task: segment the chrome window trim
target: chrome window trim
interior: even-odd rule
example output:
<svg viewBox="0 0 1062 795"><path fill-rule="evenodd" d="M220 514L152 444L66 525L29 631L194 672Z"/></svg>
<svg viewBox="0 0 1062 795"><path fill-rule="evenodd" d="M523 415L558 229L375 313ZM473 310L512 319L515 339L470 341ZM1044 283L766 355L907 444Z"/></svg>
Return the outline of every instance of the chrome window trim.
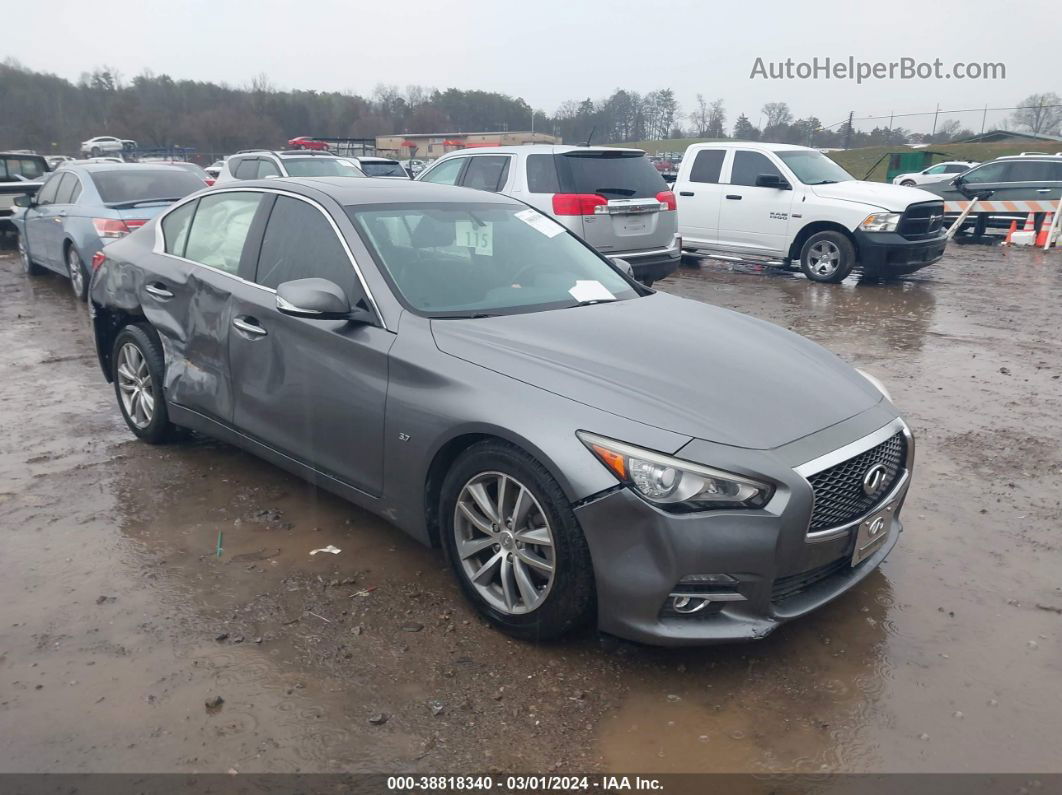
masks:
<svg viewBox="0 0 1062 795"><path fill-rule="evenodd" d="M185 204L210 196L222 193L249 192L286 196L306 202L322 213L331 226L349 260L368 301L384 330L390 331L383 315L344 236L333 218L326 208L314 199L292 192L279 189L255 187L248 187L238 185L191 195L173 204L157 217L154 231L155 237L153 253L209 269L213 272L220 273L241 282L274 294L275 290L207 265L166 252L162 228L162 222L169 214Z"/></svg>
<svg viewBox="0 0 1062 795"><path fill-rule="evenodd" d="M906 458L902 475L892 489L870 509L854 519L842 525L817 531L805 530L805 539L807 543L821 543L844 536L882 506L897 499L909 486L914 460L914 439L907 424L898 416L881 428L855 441L809 461L795 468L795 472L804 478L812 492L813 499L812 512L814 508L814 493L808 478L873 448L900 432L904 434L906 442ZM810 527L811 513L807 519Z"/></svg>

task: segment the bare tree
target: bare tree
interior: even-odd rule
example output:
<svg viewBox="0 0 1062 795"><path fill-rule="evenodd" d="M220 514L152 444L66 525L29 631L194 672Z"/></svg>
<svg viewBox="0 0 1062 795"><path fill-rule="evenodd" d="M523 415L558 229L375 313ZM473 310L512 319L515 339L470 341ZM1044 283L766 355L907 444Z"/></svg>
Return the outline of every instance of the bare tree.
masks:
<svg viewBox="0 0 1062 795"><path fill-rule="evenodd" d="M1019 107L1012 115L1012 119L1017 126L1025 128L1036 134L1050 134L1057 135L1062 125L1062 99L1053 92L1029 95L1019 103Z"/></svg>

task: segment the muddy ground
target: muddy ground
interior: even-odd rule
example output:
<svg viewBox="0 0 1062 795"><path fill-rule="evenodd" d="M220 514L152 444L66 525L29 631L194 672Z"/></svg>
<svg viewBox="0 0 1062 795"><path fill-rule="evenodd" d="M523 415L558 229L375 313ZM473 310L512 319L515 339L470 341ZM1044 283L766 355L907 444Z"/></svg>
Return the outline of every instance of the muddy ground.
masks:
<svg viewBox="0 0 1062 795"><path fill-rule="evenodd" d="M96 364L87 314L58 276L26 278L8 251L0 263L0 772L67 771L587 771L1062 771L1062 556L1059 525L1062 512L1062 254L954 245L943 262L897 284L815 285L797 275L705 261L660 283L664 290L754 314L805 334L886 381L918 437L918 463L901 542L882 568L844 598L756 644L679 651L644 648L588 633L555 645L536 646L512 641L484 626L461 598L438 553L419 547L387 524L231 447L200 438L156 449L132 440ZM331 543L342 552L308 554Z"/></svg>

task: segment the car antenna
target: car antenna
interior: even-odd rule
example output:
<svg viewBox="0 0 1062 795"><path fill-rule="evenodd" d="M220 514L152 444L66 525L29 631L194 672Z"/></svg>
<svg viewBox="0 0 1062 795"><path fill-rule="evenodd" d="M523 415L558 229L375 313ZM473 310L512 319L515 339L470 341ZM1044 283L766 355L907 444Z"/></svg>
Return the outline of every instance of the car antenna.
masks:
<svg viewBox="0 0 1062 795"><path fill-rule="evenodd" d="M589 147L593 135L596 130L596 125L592 127L592 128L583 146Z"/></svg>

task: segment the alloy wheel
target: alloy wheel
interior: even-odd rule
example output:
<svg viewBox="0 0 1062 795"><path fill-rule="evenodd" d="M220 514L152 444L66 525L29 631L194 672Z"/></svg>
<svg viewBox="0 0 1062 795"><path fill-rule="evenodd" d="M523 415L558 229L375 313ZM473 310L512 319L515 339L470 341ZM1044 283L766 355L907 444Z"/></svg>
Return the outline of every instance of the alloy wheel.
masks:
<svg viewBox="0 0 1062 795"><path fill-rule="evenodd" d="M549 521L538 501L527 487L511 476L500 472L483 472L470 479L460 491L454 514L455 549L465 575L481 597L495 609L510 615L525 614L533 611L543 603L553 585L555 574L554 538Z"/></svg>
<svg viewBox="0 0 1062 795"><path fill-rule="evenodd" d="M117 374L118 383L122 405L129 420L139 429L143 429L150 425L154 417L155 409L155 398L152 392L152 379L143 353L134 343L125 343L119 351Z"/></svg>
<svg viewBox="0 0 1062 795"><path fill-rule="evenodd" d="M67 257L68 272L73 292L80 299L84 294L85 280L85 276L81 261L75 249L71 246L68 250Z"/></svg>
<svg viewBox="0 0 1062 795"><path fill-rule="evenodd" d="M808 261L809 269L820 277L828 277L833 275L838 269L840 265L841 252L838 246L829 240L820 240L811 247L808 253Z"/></svg>

